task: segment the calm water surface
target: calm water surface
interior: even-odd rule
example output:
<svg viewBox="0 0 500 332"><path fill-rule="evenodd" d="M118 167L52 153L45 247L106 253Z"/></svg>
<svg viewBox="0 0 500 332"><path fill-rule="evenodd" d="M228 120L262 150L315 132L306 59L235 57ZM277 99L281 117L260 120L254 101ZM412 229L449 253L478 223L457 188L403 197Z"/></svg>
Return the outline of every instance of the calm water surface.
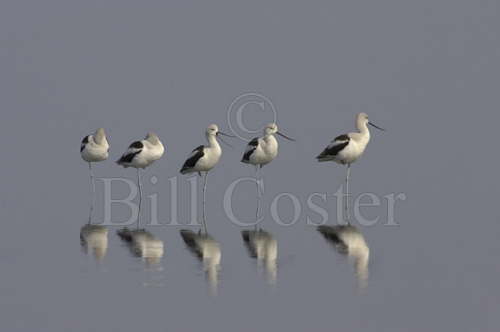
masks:
<svg viewBox="0 0 500 332"><path fill-rule="evenodd" d="M204 4L194 8L190 2L74 1L3 1L0 5L0 89L2 161L0 176L0 326L2 331L332 331L498 331L500 324L500 242L498 126L499 122L498 1L465 1L449 0L292 3L288 1ZM254 169L239 162L246 142L234 139L209 178L207 207L209 236L199 236L197 227L189 226L190 181L178 172L189 151L204 142L203 130L212 122L228 132L227 109L238 95L256 91L266 96L276 107L279 127L298 142L280 141L280 155L262 171L265 179L262 232L232 224L223 209L224 192L234 180L254 175ZM87 227L89 194L88 170L78 151L81 138L100 126L109 133L110 159L94 167L96 177L136 179L134 170L119 168L114 162L131 142L154 130L166 145L166 155L144 173L144 220L150 220L151 195L157 194L159 222L170 221L173 176L178 176L178 226L150 226L131 243L117 233L123 226ZM306 203L312 193L329 193L327 201L313 200L329 212L328 226L337 224L335 194L346 173L339 165L318 164L314 158L334 136L353 129L354 115L362 111L388 132L375 132L363 158L352 167L351 190L354 196L367 191L380 197L382 206L362 209L366 218L381 218L373 225L346 229L347 245L325 230L320 232L306 221L322 219ZM271 200L283 191L295 195L302 206L297 222L291 226L278 225L270 215ZM232 199L235 215L249 221L255 214L255 183L245 182L238 186ZM407 199L396 204L395 219L399 226L387 226L386 195L404 193ZM268 113L248 110L243 118L248 128L257 128L272 120ZM98 179L94 223L104 220L103 181ZM293 208L285 197L278 208L284 222L293 218ZM128 218L126 206L114 204L111 211L115 222ZM128 187L117 182L111 194L117 199L127 197Z"/></svg>

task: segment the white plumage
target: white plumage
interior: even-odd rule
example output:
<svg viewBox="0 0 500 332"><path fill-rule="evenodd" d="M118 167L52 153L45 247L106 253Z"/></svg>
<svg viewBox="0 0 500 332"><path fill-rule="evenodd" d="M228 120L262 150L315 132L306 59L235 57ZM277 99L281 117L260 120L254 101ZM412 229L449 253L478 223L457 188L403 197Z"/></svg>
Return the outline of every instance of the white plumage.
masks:
<svg viewBox="0 0 500 332"><path fill-rule="evenodd" d="M222 154L222 150L217 140L217 135L223 135L230 136L219 131L218 126L213 124L207 128L205 133L208 144L207 146L201 145L194 149L184 163L180 171L183 174L187 174L195 172L208 172L218 163Z"/></svg>
<svg viewBox="0 0 500 332"><path fill-rule="evenodd" d="M294 140L278 131L278 126L274 123L269 123L264 129L264 135L261 137L252 139L248 144L242 157L241 162L254 165L262 166L269 163L277 157L278 151L278 143L274 135L275 134L279 135L289 140L293 141Z"/></svg>
<svg viewBox="0 0 500 332"><path fill-rule="evenodd" d="M341 164L350 164L356 161L363 153L370 140L370 132L368 128L368 124L382 130L383 129L375 125L368 120L368 115L365 113L359 113L356 118L356 126L359 132L352 132L338 136L317 156L318 161L322 162L325 161L334 161Z"/></svg>
<svg viewBox="0 0 500 332"><path fill-rule="evenodd" d="M158 136L154 133L148 133L144 140L137 141L133 142L117 162L120 165L126 168L128 167L141 168L143 169L150 165L157 160L161 158L164 153L164 147Z"/></svg>
<svg viewBox="0 0 500 332"><path fill-rule="evenodd" d="M83 138L81 142L80 152L82 159L88 163L91 187L90 209L89 214L89 223L91 223L93 211L94 203L95 186L94 177L92 169L92 162L98 162L103 161L107 159L109 155L109 145L107 140L105 130L102 128L97 129L93 135L88 135Z"/></svg>
<svg viewBox="0 0 500 332"><path fill-rule="evenodd" d="M222 154L222 150L217 140L218 135L222 135L232 137L232 136L219 131L218 125L212 124L207 127L205 134L209 145L201 145L194 149L184 163L180 171L181 174L187 174L197 172L201 175L201 172L205 172L204 176L203 193L203 224L205 232L207 232L205 206L206 188L208 172L215 167L215 166L219 161Z"/></svg>
<svg viewBox="0 0 500 332"><path fill-rule="evenodd" d="M93 135L85 136L82 140L80 150L82 159L87 162L96 162L103 161L107 159L109 155L109 146L104 128L98 128Z"/></svg>
<svg viewBox="0 0 500 332"><path fill-rule="evenodd" d="M264 129L264 135L261 137L256 137L249 142L242 157L241 162L248 164L255 165L256 167L256 172L255 176L257 187L257 193L256 226L259 221L260 201L261 192L260 194L259 176L258 172L260 168L274 160L278 153L278 143L273 134L276 134L285 138L291 141L295 141L293 139L278 131L278 126L274 123L269 123Z"/></svg>
<svg viewBox="0 0 500 332"><path fill-rule="evenodd" d="M316 157L319 162L332 161L336 162L340 164L347 165L346 186L346 197L344 206L348 223L350 218L349 211L349 187L350 167L351 163L355 162L363 153L370 140L370 132L368 128L368 124L380 130L385 130L369 122L367 113L359 113L356 118L356 126L359 132L352 132L338 136Z"/></svg>
<svg viewBox="0 0 500 332"><path fill-rule="evenodd" d="M158 136L154 133L149 132L143 140L133 142L117 162L120 165L126 168L133 167L137 169L137 179L139 190L139 203L137 223L138 228L140 224L140 214L142 199L142 190L140 178L140 169L143 169L150 165L157 160L161 158L164 153L164 147Z"/></svg>

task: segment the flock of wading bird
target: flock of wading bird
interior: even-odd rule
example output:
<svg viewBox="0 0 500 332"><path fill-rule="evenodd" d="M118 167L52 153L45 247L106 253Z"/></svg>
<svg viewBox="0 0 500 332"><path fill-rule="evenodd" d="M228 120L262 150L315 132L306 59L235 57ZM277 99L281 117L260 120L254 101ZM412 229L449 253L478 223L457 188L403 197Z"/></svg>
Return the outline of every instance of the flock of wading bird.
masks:
<svg viewBox="0 0 500 332"><path fill-rule="evenodd" d="M347 166L344 201L346 225L328 226L323 225L318 227L318 231L340 252L354 257L356 272L361 282L366 280L369 251L363 236L359 230L350 223L349 204L349 189L350 167L363 153L370 139L369 125L383 131L383 129L370 122L366 113L359 113L356 117L357 132L351 132L335 137L317 157L318 162L333 161ZM203 187L203 231L180 230L180 234L188 247L204 264L208 278L213 286L217 279L217 272L221 257L219 244L207 233L205 206L207 181L207 175L218 163L222 153L218 140L229 145L220 136L235 137L220 131L217 125L213 124L207 127L205 134L208 144L196 147L190 154L180 170L181 174L197 173L204 176ZM158 136L150 131L143 140L134 141L116 163L126 168L131 167L136 168L139 191L139 204L136 230L122 229L117 232L120 238L128 243L133 253L146 259L149 264L157 261L163 256L163 242L144 229L139 229L142 198L142 191L140 169L144 169L162 157L165 149ZM104 256L107 246L107 229L100 225L92 225L92 220L95 186L92 163L107 160L109 155L109 145L104 128L99 128L94 133L83 138L80 150L82 159L88 163L91 186L91 199L89 221L82 229L80 235L83 247L87 249L92 248L97 258ZM274 135L278 135L290 141L295 141L279 131L276 123L270 123L263 129L263 136L252 139L246 147L241 162L254 165L256 169L257 197L256 220L259 220L261 191L259 184L259 169L276 158L278 151L278 143ZM277 243L273 236L256 225L254 230L246 230L242 232L242 237L251 257L257 258L259 262L264 261L271 280L276 280Z"/></svg>

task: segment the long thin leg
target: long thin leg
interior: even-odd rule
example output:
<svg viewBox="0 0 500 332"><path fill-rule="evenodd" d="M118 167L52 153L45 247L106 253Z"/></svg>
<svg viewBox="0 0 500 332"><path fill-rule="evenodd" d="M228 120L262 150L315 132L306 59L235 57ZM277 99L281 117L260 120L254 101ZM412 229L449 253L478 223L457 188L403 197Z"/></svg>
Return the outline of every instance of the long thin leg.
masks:
<svg viewBox="0 0 500 332"><path fill-rule="evenodd" d="M91 162L89 162L88 165L89 165L90 185L91 192L90 203L89 218L88 223L90 224L92 219L94 206L95 194L95 184L94 177L92 169Z"/></svg>
<svg viewBox="0 0 500 332"><path fill-rule="evenodd" d="M259 222L260 206L260 197L261 199L259 180L259 165L256 165L256 171L255 176L257 191L257 204L256 215L255 226L255 230L257 230L258 220Z"/></svg>
<svg viewBox="0 0 500 332"><path fill-rule="evenodd" d="M142 200L142 190L140 174L140 170L141 169L137 168L137 178L139 190L139 203L137 221L137 229L139 229L140 225L141 208Z"/></svg>
<svg viewBox="0 0 500 332"><path fill-rule="evenodd" d="M350 196L349 191L349 187L350 169L350 164L347 165L346 185L345 206L345 212L347 223L350 224L350 217L349 202Z"/></svg>
<svg viewBox="0 0 500 332"><path fill-rule="evenodd" d="M206 207L205 209L206 201L206 190L207 182L208 172L205 172L204 178L203 193L203 201L202 205L203 209L203 221L204 231L206 235L207 233L206 214Z"/></svg>

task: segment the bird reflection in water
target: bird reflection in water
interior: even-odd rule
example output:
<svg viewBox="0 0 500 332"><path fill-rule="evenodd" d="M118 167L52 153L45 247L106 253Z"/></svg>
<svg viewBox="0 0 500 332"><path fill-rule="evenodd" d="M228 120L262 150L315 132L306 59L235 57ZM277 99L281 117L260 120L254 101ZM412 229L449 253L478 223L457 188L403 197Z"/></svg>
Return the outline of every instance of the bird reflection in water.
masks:
<svg viewBox="0 0 500 332"><path fill-rule="evenodd" d="M93 255L97 261L101 261L106 254L108 246L108 231L106 227L99 225L86 224L80 228L80 242L82 250L85 254L93 253Z"/></svg>
<svg viewBox="0 0 500 332"><path fill-rule="evenodd" d="M362 234L355 226L349 225L330 226L322 225L317 229L323 236L339 253L344 254L353 259L353 261L359 288L366 288L368 279L369 248Z"/></svg>
<svg viewBox="0 0 500 332"><path fill-rule="evenodd" d="M164 246L163 241L159 240L152 234L144 229L130 230L126 227L117 231L117 235L128 245L130 250L133 255L144 259L148 267L160 264L164 252Z"/></svg>
<svg viewBox="0 0 500 332"><path fill-rule="evenodd" d="M257 230L246 230L242 231L242 236L245 246L247 249L250 257L257 259L258 267L264 266L265 271L268 282L275 285L277 278L277 265L278 247L277 242L273 235L266 231L261 229Z"/></svg>
<svg viewBox="0 0 500 332"><path fill-rule="evenodd" d="M209 284L211 295L217 295L218 279L218 275L220 270L221 256L220 244L214 240L209 234L200 232L196 233L190 230L181 230L180 234L189 250L203 263L203 269Z"/></svg>

